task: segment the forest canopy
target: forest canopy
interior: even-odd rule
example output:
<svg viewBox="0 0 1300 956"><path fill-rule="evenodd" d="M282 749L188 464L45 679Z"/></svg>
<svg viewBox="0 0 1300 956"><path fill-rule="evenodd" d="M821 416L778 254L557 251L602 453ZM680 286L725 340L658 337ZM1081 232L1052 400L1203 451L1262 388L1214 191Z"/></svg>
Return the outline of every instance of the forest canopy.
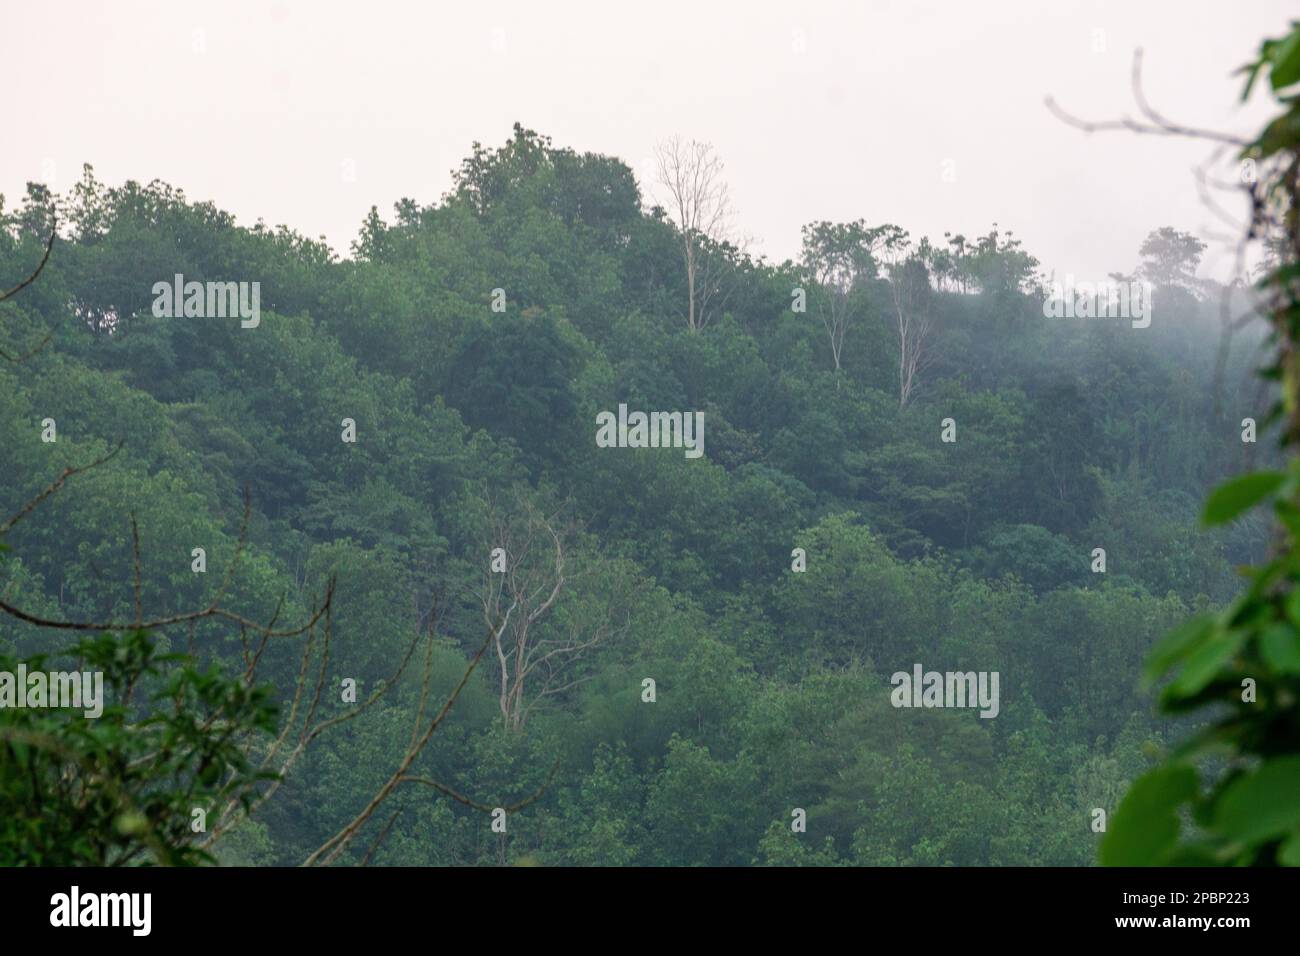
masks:
<svg viewBox="0 0 1300 956"><path fill-rule="evenodd" d="M588 865L1088 865L1097 859L1096 809L1110 812L1176 726L1153 713L1141 666L1159 637L1191 616L1223 607L1239 589L1232 568L1265 556L1266 522L1256 515L1208 533L1197 527L1206 491L1227 476L1277 457L1253 432L1272 398L1256 377L1259 336L1227 333L1221 301L1238 293L1198 274L1200 241L1163 223L1113 268L1150 284L1151 323L1048 316L1052 276L1009 230L925 237L871 219L807 224L798 262L755 259L721 227L720 192L667 202L618 158L574 151L520 125L501 147L474 144L442 200L370 210L346 256L287 227L250 226L164 182L103 184L91 169L64 195L34 183L14 206L0 200L0 289L25 278L56 228L59 238L39 280L0 305L0 348L24 361L0 363L0 517L18 511L66 467L115 454L3 534L0 598L43 617L106 622L161 617L223 597L245 619L309 620L329 593L332 632L319 707L328 718L344 681L387 695L296 759L275 796L211 845L221 863L296 864L346 827L407 751L413 713L453 689L489 631L481 661L409 770L490 808L519 805L503 834L490 815L430 787L400 787L338 859L386 866L529 862ZM1000 674L997 717L891 706L891 675L913 669ZM262 668L268 699L194 677L192 693L230 694L254 730L273 736L290 713L299 652L271 641ZM705 422L703 454L597 441L597 421L623 407ZM146 670L157 653L184 649L215 675L242 670L239 627L207 619L130 645ZM69 652L46 629L0 614L0 659ZM211 284L257 283L257 322L249 296L206 316ZM223 751L227 776L202 792L214 806L251 770ZM396 664L417 635L430 634L427 657L387 688ZM203 312L187 313L189 282L204 285ZM0 800L26 793L0 770ZM695 156L678 143L665 168Z"/></svg>

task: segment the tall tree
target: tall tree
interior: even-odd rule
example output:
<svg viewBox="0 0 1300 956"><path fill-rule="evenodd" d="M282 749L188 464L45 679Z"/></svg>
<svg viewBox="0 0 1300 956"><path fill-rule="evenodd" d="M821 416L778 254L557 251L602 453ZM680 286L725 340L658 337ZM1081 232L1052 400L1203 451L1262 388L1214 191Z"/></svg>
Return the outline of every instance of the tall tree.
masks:
<svg viewBox="0 0 1300 956"><path fill-rule="evenodd" d="M881 257L887 266L888 282L899 349L898 366L899 409L905 408L915 392L921 371L933 361L931 339L935 324L935 313L928 269L913 247L907 232L896 226L886 226L880 238Z"/></svg>
<svg viewBox="0 0 1300 956"><path fill-rule="evenodd" d="M544 699L573 688L587 679L577 672L582 661L624 627L628 620L625 601L631 590L630 582L616 574L600 581L600 600L580 608L577 613L564 613L559 601L563 593L573 602L575 581L586 573L582 559L574 560L579 528L559 513L546 515L533 501L520 500L512 514L490 507L491 559L480 595L485 620L493 629L492 647L498 664L499 707L504 725L511 730L521 731L534 707Z"/></svg>
<svg viewBox="0 0 1300 956"><path fill-rule="evenodd" d="M657 182L667 193L668 210L678 228L687 282L687 320L690 331L698 331L710 321L709 303L717 293L722 263L721 251L729 236L732 212L727 185L722 177L724 165L710 144L694 140L684 141L676 135L656 146Z"/></svg>
<svg viewBox="0 0 1300 956"><path fill-rule="evenodd" d="M843 342L857 305L854 294L861 292L865 284L878 275L874 254L891 226L868 228L862 219L848 223L813 222L802 227L803 243L801 261L809 276L820 288L823 295L817 297L817 310L827 334L835 370L840 372Z"/></svg>
<svg viewBox="0 0 1300 956"><path fill-rule="evenodd" d="M1140 273L1157 285L1168 286L1180 286L1193 291L1199 283L1195 275L1206 246L1204 242L1190 234L1165 226L1151 232L1144 241L1139 251L1142 258Z"/></svg>

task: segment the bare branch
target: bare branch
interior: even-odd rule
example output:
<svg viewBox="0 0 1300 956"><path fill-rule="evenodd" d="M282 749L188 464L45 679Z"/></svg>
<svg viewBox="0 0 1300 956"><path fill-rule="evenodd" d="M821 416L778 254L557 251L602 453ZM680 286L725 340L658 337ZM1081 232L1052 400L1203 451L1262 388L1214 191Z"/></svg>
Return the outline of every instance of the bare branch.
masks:
<svg viewBox="0 0 1300 956"><path fill-rule="evenodd" d="M303 862L302 866L328 865L336 860L355 838L358 832L390 795L402 782L408 771L457 700L493 639L497 631L504 628L508 622L504 620L495 628L490 628L483 642L468 664L460 680L420 739L407 748L407 752L397 768L377 791L366 806L348 824L309 855Z"/></svg>
<svg viewBox="0 0 1300 956"><path fill-rule="evenodd" d="M50 235L46 244L44 254L35 270L28 276L6 292L0 293L0 302L7 300L33 283L40 275L44 269L50 257L57 234L57 215L52 223Z"/></svg>
<svg viewBox="0 0 1300 956"><path fill-rule="evenodd" d="M69 466L49 485L0 526L0 535L5 534L23 518L29 514L45 500L60 490L68 478L98 468L116 456L125 443L120 441L112 451L84 466Z"/></svg>
<svg viewBox="0 0 1300 956"><path fill-rule="evenodd" d="M315 612L307 623L299 627L287 629L267 628L243 616L217 606L211 606L202 610L171 615L135 623L113 622L77 622L46 618L23 611L0 599L0 610L20 620L40 627L60 630L114 632L139 629L154 630L178 624L210 618L216 618L252 628L270 637L294 637L304 633L324 616L332 598L333 581L325 604Z"/></svg>
<svg viewBox="0 0 1300 956"><path fill-rule="evenodd" d="M401 783L417 783L431 788L465 805L477 810L490 813L497 809L501 809L508 813L513 813L533 803L542 797L549 787L560 765L557 759L544 783L528 797L513 804L501 807L492 807L464 796L446 785L427 777L406 775L401 778Z"/></svg>
<svg viewBox="0 0 1300 956"><path fill-rule="evenodd" d="M1052 97L1045 98L1045 106L1062 122L1088 133L1121 130L1146 135L1175 136L1199 139L1228 144L1243 148L1248 145L1248 141L1239 137L1217 131L1190 127L1174 123L1155 111L1149 104L1143 90L1141 73L1142 69L1143 51L1139 47L1134 54L1132 70L1132 85L1134 97L1146 121L1137 121L1126 116L1117 120L1103 121L1087 121L1076 117L1058 106Z"/></svg>
<svg viewBox="0 0 1300 956"><path fill-rule="evenodd" d="M34 282L42 272L48 263L57 234L57 214L51 226L50 235L46 243L43 256L34 271L15 286L7 291L0 294L0 302L7 300ZM46 334L38 344L25 352L15 355L0 349L0 358L13 364L22 364L42 351L51 342L53 333Z"/></svg>
<svg viewBox="0 0 1300 956"><path fill-rule="evenodd" d="M141 558L138 522L134 513L131 514L132 543L134 574L134 589L136 620L135 626L138 630L143 617L142 594L142 563Z"/></svg>

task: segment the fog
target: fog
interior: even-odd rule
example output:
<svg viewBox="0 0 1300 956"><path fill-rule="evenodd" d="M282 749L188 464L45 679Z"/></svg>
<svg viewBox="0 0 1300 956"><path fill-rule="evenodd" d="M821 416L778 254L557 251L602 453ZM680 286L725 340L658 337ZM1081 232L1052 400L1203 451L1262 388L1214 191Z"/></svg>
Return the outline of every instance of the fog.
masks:
<svg viewBox="0 0 1300 956"><path fill-rule="evenodd" d="M1210 154L1204 144L1117 134L1087 136L1055 120L1042 105L1047 94L1078 115L1109 119L1133 110L1129 71L1135 47L1146 48L1146 86L1151 102L1175 120L1245 130L1260 114L1240 111L1228 76L1293 7L1283 2L1256 2L1205 24L1218 5L1205 2L1095 3L865 3L564 5L562 13L530 2L427 5L328 3L50 3L11 9L0 77L12 94L0 184L11 206L30 179L66 190L90 161L104 180L158 177L232 211L244 222L286 223L311 236L323 235L343 254L372 203L385 212L401 196L436 202L473 141L501 144L515 121L552 136L557 145L618 155L645 181L654 142L674 133L712 141L725 161L740 226L756 251L777 260L797 254L800 224L814 219L896 221L917 234L984 232L994 221L1015 231L1048 268L1094 277L1134 265L1145 232L1164 223L1210 238L1228 232L1199 201L1190 169ZM1204 268L1212 274L1227 267L1213 244Z"/></svg>

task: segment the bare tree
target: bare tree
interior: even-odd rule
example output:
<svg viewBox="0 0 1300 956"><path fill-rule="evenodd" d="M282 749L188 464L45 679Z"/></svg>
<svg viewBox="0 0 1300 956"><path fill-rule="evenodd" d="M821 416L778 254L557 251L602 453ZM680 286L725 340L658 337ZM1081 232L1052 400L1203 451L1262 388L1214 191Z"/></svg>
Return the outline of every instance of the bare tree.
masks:
<svg viewBox="0 0 1300 956"><path fill-rule="evenodd" d="M694 140L685 141L675 136L656 146L657 183L667 192L667 205L679 231L687 280L688 303L687 320L691 332L702 328L710 321L709 304L718 292L732 214L727 186L722 177L724 166L710 144Z"/></svg>
<svg viewBox="0 0 1300 956"><path fill-rule="evenodd" d="M485 573L481 601L486 623L503 622L494 630L492 640L498 664L500 709L504 725L514 731L523 728L532 709L544 699L570 689L587 680L577 666L591 651L628 627L629 617L624 599L631 589L624 582L602 581L598 598L586 601L572 592L575 581L587 573L575 568L571 555L578 528L559 514L547 515L531 502L521 502L515 514L505 515L493 507L491 517L491 543L494 559ZM576 614L558 606L562 592L569 591L571 604L583 604Z"/></svg>
<svg viewBox="0 0 1300 956"><path fill-rule="evenodd" d="M929 343L935 322L929 274L924 262L915 254L907 233L898 227L887 227L888 231L881 244L886 264L899 348L899 409L905 408L914 392L921 372L934 360Z"/></svg>

